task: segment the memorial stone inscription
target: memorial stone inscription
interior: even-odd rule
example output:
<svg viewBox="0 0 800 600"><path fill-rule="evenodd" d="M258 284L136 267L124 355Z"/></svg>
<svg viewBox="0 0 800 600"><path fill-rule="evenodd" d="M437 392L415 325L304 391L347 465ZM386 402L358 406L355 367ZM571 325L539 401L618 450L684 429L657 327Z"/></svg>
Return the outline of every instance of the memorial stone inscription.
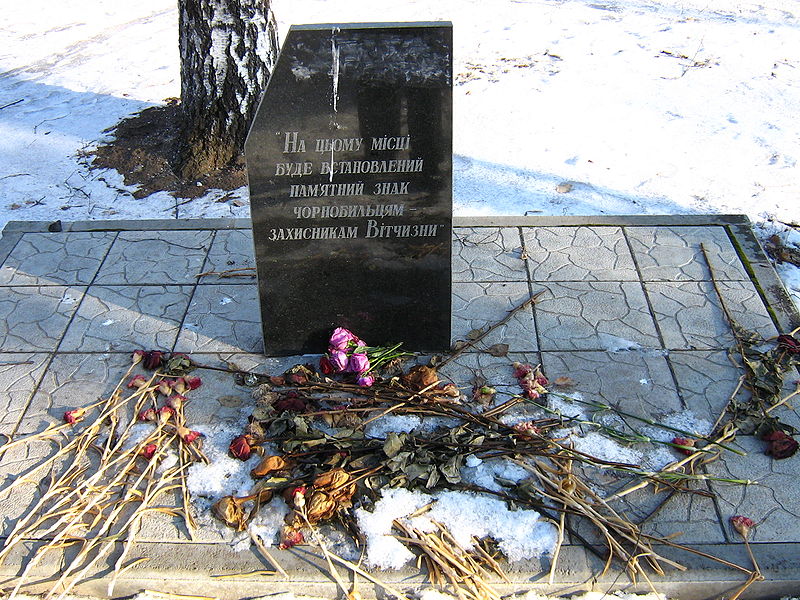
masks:
<svg viewBox="0 0 800 600"><path fill-rule="evenodd" d="M448 23L297 25L289 31L246 142L252 221L266 355L287 355L323 351L334 327L346 326L373 345L404 341L406 349L438 352L449 348L451 308L452 152L452 26Z"/></svg>

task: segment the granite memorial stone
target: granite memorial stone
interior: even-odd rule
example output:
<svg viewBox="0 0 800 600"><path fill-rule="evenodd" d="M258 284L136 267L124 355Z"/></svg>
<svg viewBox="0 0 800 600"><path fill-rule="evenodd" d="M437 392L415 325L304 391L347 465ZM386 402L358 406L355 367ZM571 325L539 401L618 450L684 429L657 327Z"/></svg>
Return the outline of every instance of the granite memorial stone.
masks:
<svg viewBox="0 0 800 600"><path fill-rule="evenodd" d="M441 352L450 346L452 195L452 26L448 23L293 25L288 34L254 120L245 146L249 180L252 222L266 355L324 352L329 334L337 326L348 327L373 346L402 341L408 350Z"/></svg>

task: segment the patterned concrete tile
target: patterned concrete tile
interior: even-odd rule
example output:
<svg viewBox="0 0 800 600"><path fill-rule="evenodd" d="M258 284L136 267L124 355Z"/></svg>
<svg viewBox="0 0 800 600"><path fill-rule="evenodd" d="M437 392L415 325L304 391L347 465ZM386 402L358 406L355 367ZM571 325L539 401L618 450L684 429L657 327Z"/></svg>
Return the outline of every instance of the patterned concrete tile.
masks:
<svg viewBox="0 0 800 600"><path fill-rule="evenodd" d="M740 378L744 373L743 369L733 364L726 351L672 351L669 356L675 375L687 408L699 418L715 423L725 409L738 384ZM792 402L775 410L773 415L783 422L800 429L800 414ZM785 395L794 390L793 378L790 373L785 382ZM738 391L737 400L744 401L750 398L750 393L745 387Z"/></svg>
<svg viewBox="0 0 800 600"><path fill-rule="evenodd" d="M549 291L534 305L541 350L603 350L629 347L660 348L660 342L640 284L631 282L555 282L542 285Z"/></svg>
<svg viewBox="0 0 800 600"><path fill-rule="evenodd" d="M263 337L260 320L260 309L257 285L250 285L206 285L198 287L189 307L184 324L177 341L176 351L189 353L198 352L263 352Z"/></svg>
<svg viewBox="0 0 800 600"><path fill-rule="evenodd" d="M637 275L627 243L620 227L527 227L522 229L528 265L532 281L582 281L637 280Z"/></svg>
<svg viewBox="0 0 800 600"><path fill-rule="evenodd" d="M131 365L131 355L127 353L119 354L71 354L65 353L54 356L18 428L18 433L27 434L41 431L51 424L61 424L66 411L92 404L100 399L109 397Z"/></svg>
<svg viewBox="0 0 800 600"><path fill-rule="evenodd" d="M20 285L87 284L92 281L116 235L114 232L84 232L62 233L25 233L0 270L0 285Z"/></svg>
<svg viewBox="0 0 800 600"><path fill-rule="evenodd" d="M747 275L724 227L705 226L699 227L625 227L629 240L644 281L676 281L709 280L711 275L699 245L704 245L714 272L715 278L719 280L749 280Z"/></svg>
<svg viewBox="0 0 800 600"><path fill-rule="evenodd" d="M479 282L486 281L527 281L527 273L525 262L522 258L522 245L518 228L455 228L453 246L453 281Z"/></svg>
<svg viewBox="0 0 800 600"><path fill-rule="evenodd" d="M229 276L207 275L199 279L200 284L218 283L225 282L229 283L248 282L255 280L255 264L252 230L218 230L210 249L203 271L221 273L227 271L243 269L254 269L250 271L243 271Z"/></svg>
<svg viewBox="0 0 800 600"><path fill-rule="evenodd" d="M735 341L714 288L712 282L693 282L654 282L645 284L659 328L663 336L666 347L672 349L713 349L730 347ZM719 282L718 286L728 311L741 326L754 331L767 338L778 334L756 290L750 282Z"/></svg>
<svg viewBox="0 0 800 600"><path fill-rule="evenodd" d="M453 308L452 339L457 340L465 340L470 331L491 326L505 317L507 313L527 300L530 296L528 285L522 282L508 283L453 283ZM498 328L480 342L478 349L485 348L498 343L508 344L511 351L529 351L537 349L536 334L532 309L528 308L517 312L508 323Z"/></svg>
<svg viewBox="0 0 800 600"><path fill-rule="evenodd" d="M213 237L213 231L144 231L120 232L97 276L96 283L110 285L141 284L173 284L177 283L192 284L196 283L196 276L200 273Z"/></svg>
<svg viewBox="0 0 800 600"><path fill-rule="evenodd" d="M0 434L10 435L27 408L34 391L41 379L50 356L49 354L6 354L0 355L0 412Z"/></svg>
<svg viewBox="0 0 800 600"><path fill-rule="evenodd" d="M137 349L171 349L177 337L181 321L189 303L191 286L103 286L95 285L90 288L64 337L59 351L131 351Z"/></svg>
<svg viewBox="0 0 800 600"><path fill-rule="evenodd" d="M53 441L40 440L13 447L3 454L0 460L0 535L5 537L13 531L21 518L29 514L41 497L40 488L37 484L49 475L49 468L37 469L38 465L46 459L56 454L58 447Z"/></svg>
<svg viewBox="0 0 800 600"><path fill-rule="evenodd" d="M657 353L647 352L582 352L542 352L542 360L546 375L553 382L559 377L569 377L574 384L564 391L578 390L586 399L596 399L630 413L651 419L656 419L683 409L669 366L665 357Z"/></svg>
<svg viewBox="0 0 800 600"><path fill-rule="evenodd" d="M721 516L731 543L741 543L741 537L729 527L730 516L746 515L758 524L751 541L769 543L787 541L796 541L797 533L796 525L800 516L800 497L797 493L797 481L800 476L800 464L796 458L777 460L764 454L766 443L749 436L741 436L738 441L747 453L746 458L725 452L721 459L708 466L709 473L716 477L751 481L755 483L746 486L721 482L712 482L712 488L718 499Z"/></svg>
<svg viewBox="0 0 800 600"><path fill-rule="evenodd" d="M22 352L54 350L58 344L80 302L86 288L57 286L4 287L0 299L0 352Z"/></svg>

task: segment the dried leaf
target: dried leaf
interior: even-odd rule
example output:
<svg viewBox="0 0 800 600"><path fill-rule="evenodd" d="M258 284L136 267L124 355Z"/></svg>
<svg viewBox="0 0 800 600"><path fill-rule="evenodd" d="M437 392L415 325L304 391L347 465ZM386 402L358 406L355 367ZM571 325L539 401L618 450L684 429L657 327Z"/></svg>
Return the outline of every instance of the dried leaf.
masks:
<svg viewBox="0 0 800 600"><path fill-rule="evenodd" d="M222 498L213 505L211 509L213 515L230 527L236 528L237 531L245 531L247 520L242 502L238 499L232 496L227 496Z"/></svg>
<svg viewBox="0 0 800 600"><path fill-rule="evenodd" d="M406 437L405 434L399 434L395 432L390 432L387 437L383 447L384 454L389 458L393 458L399 453L403 446L404 441Z"/></svg>
<svg viewBox="0 0 800 600"><path fill-rule="evenodd" d="M572 387L575 385L575 381L571 377L565 376L561 376L554 379L554 384L558 387Z"/></svg>
<svg viewBox="0 0 800 600"><path fill-rule="evenodd" d="M408 373L402 376L403 383L410 389L417 391L424 389L436 384L439 380L437 371L433 368L422 365L418 365L410 369Z"/></svg>
<svg viewBox="0 0 800 600"><path fill-rule="evenodd" d="M458 352L460 351L469 345L468 342L466 342L462 340L458 340L453 343L452 347L452 351L454 352Z"/></svg>
<svg viewBox="0 0 800 600"><path fill-rule="evenodd" d="M477 328L468 332L466 336L468 340L473 341L481 337L485 333L484 328Z"/></svg>
<svg viewBox="0 0 800 600"><path fill-rule="evenodd" d="M503 357L507 356L509 349L509 344L498 343L491 346L492 347L487 348L486 352L495 357Z"/></svg>
<svg viewBox="0 0 800 600"><path fill-rule="evenodd" d="M262 478L271 473L282 471L288 468L289 464L283 457L275 455L270 455L263 458L259 464L255 468L251 470L251 476L254 478Z"/></svg>

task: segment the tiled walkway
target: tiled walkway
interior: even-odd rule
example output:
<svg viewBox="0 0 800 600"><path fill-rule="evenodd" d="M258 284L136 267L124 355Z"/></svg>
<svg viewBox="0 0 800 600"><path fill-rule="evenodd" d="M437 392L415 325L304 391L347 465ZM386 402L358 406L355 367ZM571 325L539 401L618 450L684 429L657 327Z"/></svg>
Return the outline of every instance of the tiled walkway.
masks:
<svg viewBox="0 0 800 600"><path fill-rule="evenodd" d="M734 341L722 307L743 326L767 338L800 325L797 315L743 218L714 216L624 217L457 219L453 245L453 337L464 338L469 331L496 322L536 291L545 290L541 300L485 339L485 345L508 343L511 355L499 359L482 352L467 352L447 366L443 374L466 387L477 372L509 396L516 386L507 367L510 359L542 364L549 377L570 376L579 392L633 413L659 418L686 412L713 423L725 406L741 375L725 354ZM254 266L248 221L197 221L93 222L65 224L62 231L50 233L43 223L12 223L4 230L0 249L0 433L18 437L60 421L63 412L107 394L127 368L131 350L156 348L188 353L206 365L233 360L241 367L276 373L297 360L263 358L256 278L207 275ZM664 536L681 533L680 542L748 565L739 537L728 528L728 517L745 513L760 522L753 544L768 580L753 588L756 598L800 591L800 498L797 489L798 458L776 461L764 455L762 442L744 435L737 441L748 456L729 455L707 467L710 475L758 481L747 488L711 482L703 488L710 496L679 495L645 523L646 532ZM209 580L210 574L263 569L252 553L234 555L218 534L210 533L191 543L177 520L159 514L143 526L137 551L151 558L148 566L121 580L118 592L154 589L245 597L279 590L273 580ZM694 556L674 556L691 568L654 581L658 590L688 598L704 598L735 589L742 575ZM555 587L543 585L547 564L516 565L515 588L567 592L590 587L601 564L577 544L566 548ZM206 393L192 405L193 419L202 423L236 419L249 401L249 390L235 387L228 376L211 374L206 379ZM34 499L33 485L0 497L4 533ZM334 589L300 557L293 566L299 591ZM663 499L643 491L628 497L622 508L634 519L644 519ZM6 453L0 465L7 482L37 460L35 450ZM625 483L600 473L596 485L611 489ZM13 576L23 558L9 558L2 573ZM781 418L800 427L797 412L789 407ZM704 246L713 275L701 251Z"/></svg>

